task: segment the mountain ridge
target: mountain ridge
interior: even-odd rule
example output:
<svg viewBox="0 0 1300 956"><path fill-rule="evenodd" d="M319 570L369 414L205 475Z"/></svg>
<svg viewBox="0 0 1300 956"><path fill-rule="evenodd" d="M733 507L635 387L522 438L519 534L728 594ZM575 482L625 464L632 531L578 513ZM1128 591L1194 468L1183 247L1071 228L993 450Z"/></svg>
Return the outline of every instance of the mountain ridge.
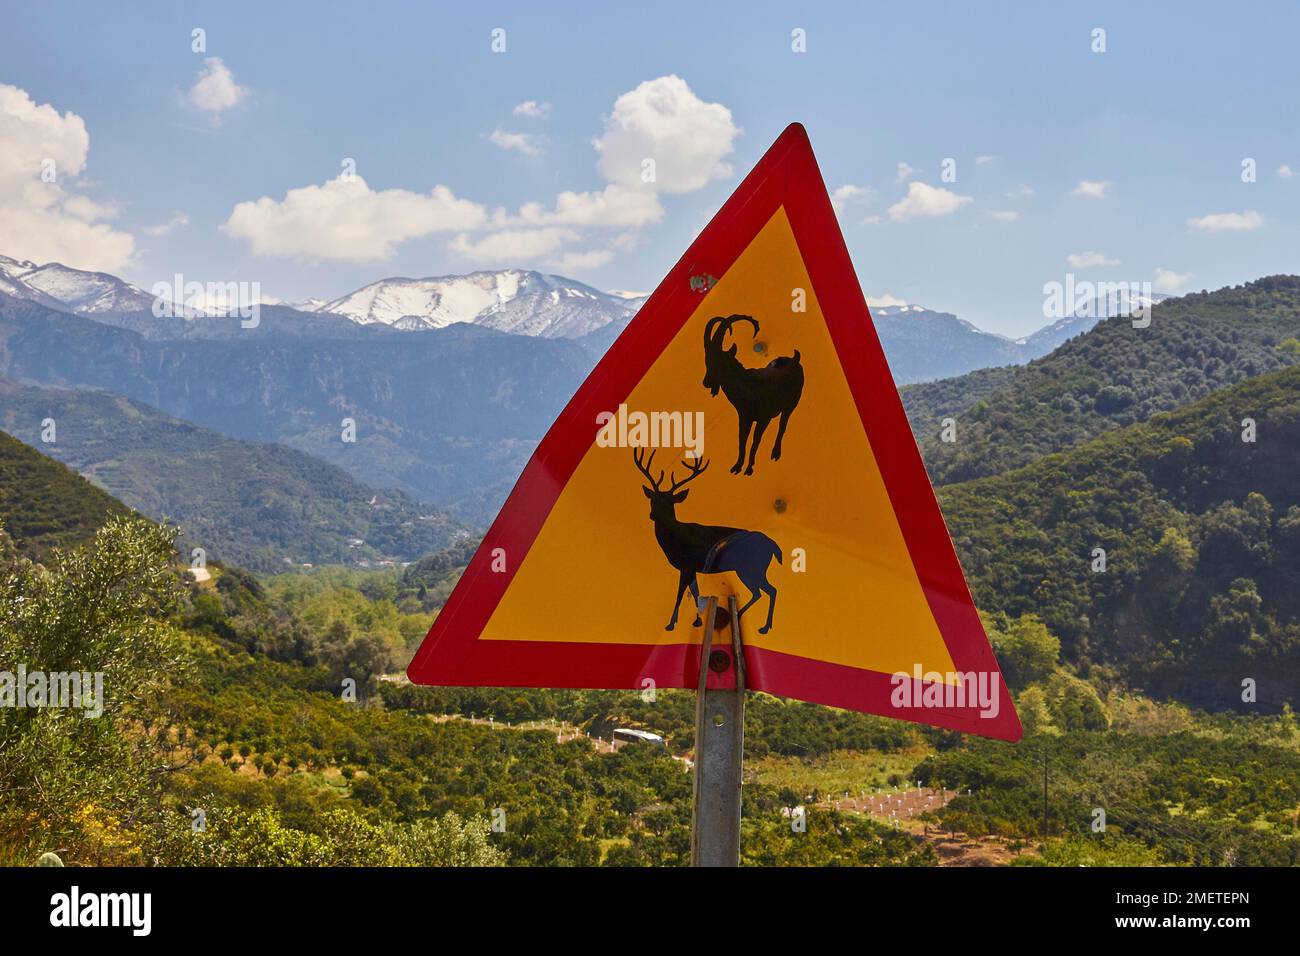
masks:
<svg viewBox="0 0 1300 956"><path fill-rule="evenodd" d="M1034 459L1197 400L1222 387L1300 362L1300 276L1282 275L1158 302L1152 309L1149 327L1135 329L1128 318L1113 317L1003 377L988 370L959 379L910 386L901 391L932 480L939 485L996 474L1029 463ZM957 440L945 443L940 434L943 416L955 418Z"/></svg>
<svg viewBox="0 0 1300 956"><path fill-rule="evenodd" d="M365 566L412 561L451 543L460 527L435 508L412 500L402 492L369 488L341 469L283 444L243 442L106 391L23 386L0 379L0 429L70 467L132 509L155 520L179 524L185 546L203 546L209 557L263 572L281 571L292 565L328 563ZM55 441L41 442L42 421L54 419Z"/></svg>
<svg viewBox="0 0 1300 956"><path fill-rule="evenodd" d="M1257 678L1260 702L1273 712L1300 700L1300 490L1293 452L1300 442L1300 366L1247 378L1186 404L1000 473L935 489L975 600L986 613L1037 614L1061 640L1065 659L1097 677L1201 707L1242 709L1242 675ZM1243 441L1242 418L1257 419L1259 439Z"/></svg>
<svg viewBox="0 0 1300 956"><path fill-rule="evenodd" d="M392 277L376 281L325 303L312 311L341 314L361 324L379 323L409 329L442 328L460 321L510 333L550 337L579 337L629 313L628 300L565 277L528 270L482 270L466 274L418 278Z"/></svg>
<svg viewBox="0 0 1300 956"><path fill-rule="evenodd" d="M40 562L47 561L55 548L63 548L86 542L109 517L130 515L129 508L70 468L5 432L0 430L0 533L0 558L4 557L7 537L19 555Z"/></svg>
<svg viewBox="0 0 1300 956"><path fill-rule="evenodd" d="M103 389L238 439L286 444L338 466L369 486L397 489L455 513L461 520L483 524L493 515L537 443L591 366L591 356L572 340L527 338L462 324L408 335L385 328L358 327L341 318L346 336L303 338L266 329L241 330L231 318L228 338L159 339L0 293L0 377L37 385ZM344 418L355 422L356 442L342 440Z"/></svg>
<svg viewBox="0 0 1300 956"><path fill-rule="evenodd" d="M509 268L418 278L392 275L330 299L313 298L290 304L265 296L259 304L259 323L275 324L277 332L348 337L340 322L398 332L424 332L460 324L535 338L567 338L579 342L595 362L627 325L649 296L625 291L604 291L568 277L526 269ZM1093 327L1102 318L1127 310L1127 297L1108 292L1104 298L1093 297L1072 314L1019 339L985 331L954 314L913 304L877 306L871 310L897 384L949 378L980 368L1029 362ZM0 292L137 331L152 339L229 338L233 329L249 327L208 306L182 305L176 317L153 315L153 297L131 284L109 274L75 270L54 262L44 265L0 257Z"/></svg>

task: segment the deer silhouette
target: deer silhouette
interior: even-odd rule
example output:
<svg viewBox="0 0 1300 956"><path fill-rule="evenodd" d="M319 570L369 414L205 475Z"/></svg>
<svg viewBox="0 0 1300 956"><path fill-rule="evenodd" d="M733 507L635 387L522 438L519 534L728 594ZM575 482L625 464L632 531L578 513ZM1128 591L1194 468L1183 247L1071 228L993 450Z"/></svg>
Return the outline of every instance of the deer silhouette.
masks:
<svg viewBox="0 0 1300 956"><path fill-rule="evenodd" d="M657 478L651 475L654 451L646 458L633 449L634 463L649 484L642 489L650 502L650 518L654 524L656 539L668 562L679 574L676 597L666 631L672 631L676 624L681 600L688 587L698 611L699 593L696 574L734 571L751 594L751 598L738 612L738 618L765 593L769 599L766 621L758 633L767 634L772 625L777 590L766 578L772 557L783 564L781 549L772 539L760 532L728 527L686 523L676 520L675 507L686 499L688 492L682 489L707 469L708 461L682 462L689 472L681 482L671 473L669 489L662 489L664 473L661 469ZM697 612L693 625L699 627L702 622Z"/></svg>
<svg viewBox="0 0 1300 956"><path fill-rule="evenodd" d="M798 349L791 357L777 357L762 368L746 368L736 356L737 346L735 342L726 348L726 338L737 321L751 324L756 337L759 331L759 322L751 316L734 314L727 317L712 317L706 325L704 332L704 352L706 372L703 383L715 398L720 388L737 412L739 429L737 460L729 472L739 474L745 462L746 445L752 428L753 438L744 475L753 475L755 456L767 426L774 417L780 416L779 428L771 454L772 461L780 460L783 440L790 417L800 400L804 383L804 373Z"/></svg>

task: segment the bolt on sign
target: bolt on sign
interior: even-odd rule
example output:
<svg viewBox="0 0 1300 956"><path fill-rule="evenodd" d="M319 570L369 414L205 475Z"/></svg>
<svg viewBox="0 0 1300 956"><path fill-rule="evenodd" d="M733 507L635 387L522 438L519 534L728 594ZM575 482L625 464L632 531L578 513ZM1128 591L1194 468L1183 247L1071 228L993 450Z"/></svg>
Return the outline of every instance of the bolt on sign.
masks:
<svg viewBox="0 0 1300 956"><path fill-rule="evenodd" d="M703 631L698 609L708 595L737 602L749 689L1008 740L1020 738L1020 725L970 594L902 406L805 131L797 123L786 129L636 315L548 431L408 669L412 682L439 685L598 688L697 687ZM709 687L734 687L734 669L709 675Z"/></svg>

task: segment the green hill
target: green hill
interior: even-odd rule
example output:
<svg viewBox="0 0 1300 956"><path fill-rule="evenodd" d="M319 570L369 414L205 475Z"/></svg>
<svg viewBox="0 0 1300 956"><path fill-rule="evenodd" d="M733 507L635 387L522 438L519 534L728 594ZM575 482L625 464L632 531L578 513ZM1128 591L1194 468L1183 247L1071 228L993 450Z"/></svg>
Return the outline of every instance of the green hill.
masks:
<svg viewBox="0 0 1300 956"><path fill-rule="evenodd" d="M1070 340L1048 356L1013 370L994 369L905 389L903 393L931 478L938 485L1001 473L1056 452L1195 401L1231 384L1300 362L1300 276L1272 276L1243 285L1162 302L1153 307L1150 327L1136 330L1125 317L1103 321L1090 332ZM957 418L956 442L946 443L939 439L942 417Z"/></svg>
<svg viewBox="0 0 1300 956"><path fill-rule="evenodd" d="M978 605L985 611L1039 615L1062 640L1063 657L1103 683L1112 675L1132 686L1208 707L1242 707L1242 680L1257 681L1259 707L1277 711L1283 702L1300 703L1300 477L1295 453L1300 444L1300 368L1291 368L1222 389L1196 403L997 476L940 488L940 500ZM1244 418L1256 422L1257 441L1242 441ZM1105 549L1105 571L1094 570L1097 548Z"/></svg>
<svg viewBox="0 0 1300 956"><path fill-rule="evenodd" d="M960 376L900 386L898 390L914 433L918 442L940 428L940 424L945 417L957 417L988 397L1009 385L1023 366L1004 365L977 370Z"/></svg>
<svg viewBox="0 0 1300 956"><path fill-rule="evenodd" d="M375 491L333 465L287 446L238 440L164 414L148 406L106 392L23 386L0 380L0 427L36 446L40 440L41 421L49 416L57 422L57 442L39 447L86 476L136 510L155 519L168 519L180 525L185 547L202 546L211 557L260 571L283 570L289 563L357 563L414 559L445 546L459 526L445 515L396 491Z"/></svg>
<svg viewBox="0 0 1300 956"><path fill-rule="evenodd" d="M12 541L20 555L38 561L46 561L52 549L86 542L110 516L130 514L130 509L68 468L7 434L0 432L0 526Z"/></svg>

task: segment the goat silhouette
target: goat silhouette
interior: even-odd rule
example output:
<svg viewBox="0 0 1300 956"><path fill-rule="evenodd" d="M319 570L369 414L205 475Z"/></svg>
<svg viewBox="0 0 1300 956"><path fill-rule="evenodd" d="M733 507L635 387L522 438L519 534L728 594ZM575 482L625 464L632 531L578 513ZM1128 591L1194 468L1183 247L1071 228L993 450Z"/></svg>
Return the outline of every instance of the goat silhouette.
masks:
<svg viewBox="0 0 1300 956"><path fill-rule="evenodd" d="M676 624L681 600L688 587L698 609L693 626L700 626L697 574L734 571L751 594L751 598L738 612L738 618L765 593L769 598L766 621L758 633L766 635L772 626L777 589L766 578L772 557L783 564L781 549L772 539L760 532L729 527L678 522L674 507L686 499L688 492L680 489L708 469L708 461L682 462L690 473L680 482L671 473L669 489L662 489L663 471L655 479L651 474L654 452L645 458L633 449L634 464L650 484L642 488L650 503L650 517L654 524L656 540L671 566L680 573L672 615L664 630L672 631Z"/></svg>
<svg viewBox="0 0 1300 956"><path fill-rule="evenodd" d="M772 461L780 460L783 440L790 417L800 400L804 383L804 373L798 349L791 357L777 357L762 368L746 368L736 356L736 342L725 348L725 339L737 320L751 324L756 337L759 331L759 322L751 316L734 314L724 318L719 316L709 319L704 331L704 350L706 373L702 384L715 398L720 388L737 412L739 429L737 461L730 470L733 475L741 472L751 429L754 433L744 474L753 475L755 456L767 426L774 417L781 416L771 456Z"/></svg>

